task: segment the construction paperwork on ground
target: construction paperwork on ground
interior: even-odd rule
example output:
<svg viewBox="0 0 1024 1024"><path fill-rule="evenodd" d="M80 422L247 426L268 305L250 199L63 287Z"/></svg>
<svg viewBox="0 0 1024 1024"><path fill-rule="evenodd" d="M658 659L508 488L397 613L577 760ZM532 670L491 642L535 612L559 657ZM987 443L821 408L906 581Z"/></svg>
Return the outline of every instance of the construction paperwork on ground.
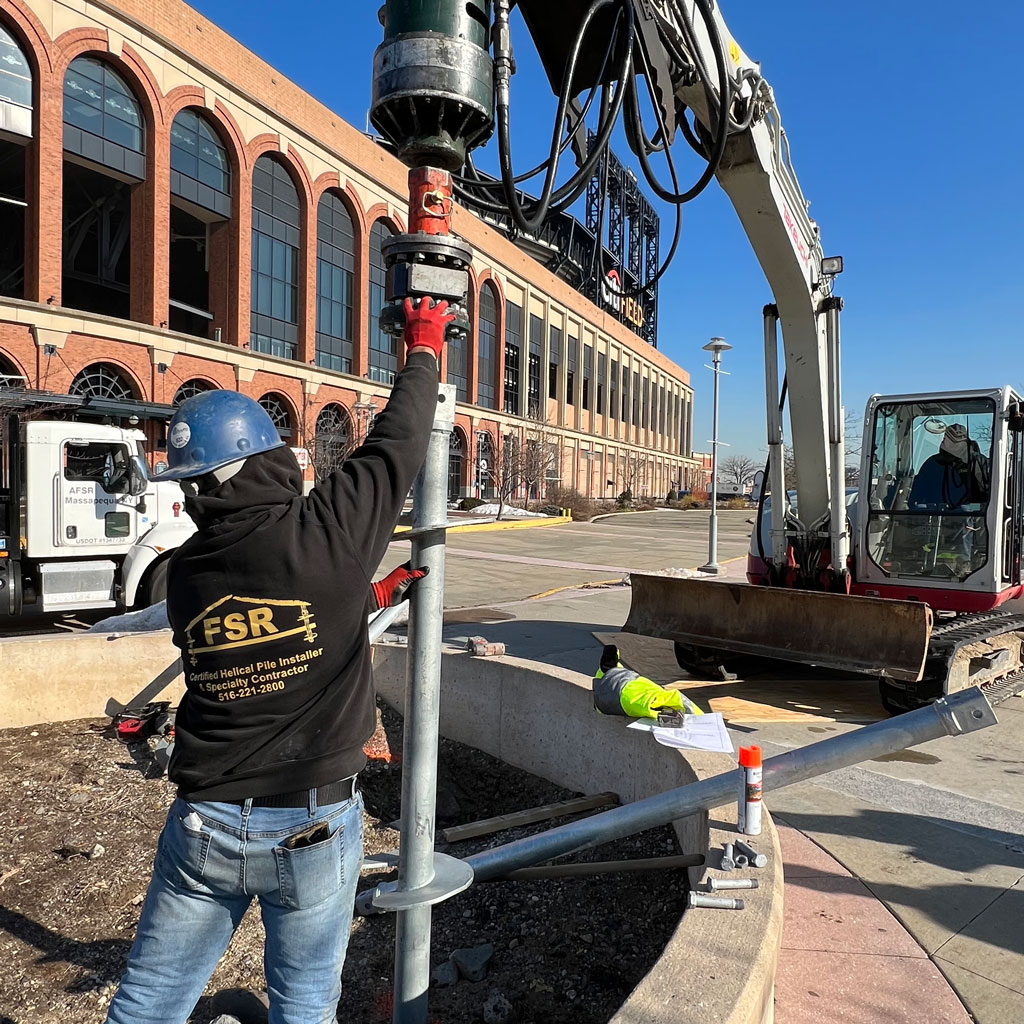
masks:
<svg viewBox="0 0 1024 1024"><path fill-rule="evenodd" d="M657 741L664 745L681 749L691 749L734 754L733 745L721 713L708 713L700 715L683 715L683 725L676 727L667 727L655 724L648 720L635 720L627 728L651 732Z"/></svg>

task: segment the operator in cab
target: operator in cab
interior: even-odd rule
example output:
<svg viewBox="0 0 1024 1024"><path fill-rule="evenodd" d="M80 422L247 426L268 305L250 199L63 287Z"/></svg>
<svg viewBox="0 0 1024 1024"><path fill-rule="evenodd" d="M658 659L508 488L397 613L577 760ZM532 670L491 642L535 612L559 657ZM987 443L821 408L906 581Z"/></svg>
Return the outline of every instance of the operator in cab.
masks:
<svg viewBox="0 0 1024 1024"><path fill-rule="evenodd" d="M925 460L913 481L908 505L909 509L950 510L959 509L965 506L983 504L988 501L990 479L988 461L962 424L952 423L947 426L938 452Z"/></svg>
<svg viewBox="0 0 1024 1024"><path fill-rule="evenodd" d="M355 784L376 719L367 618L374 609L398 601L424 571L404 567L371 584L426 451L437 404L438 369L448 315L447 304L423 298L417 307L405 300L407 361L364 444L305 497L298 461L258 402L232 391L210 391L186 400L170 421L166 479L181 481L187 510L199 529L171 558L166 609L182 659L187 690L177 714L175 745L168 773L178 790L159 841L153 874L122 982L109 1008L108 1024L184 1024L254 897L266 928L265 967L272 1024L318 1024L335 1019L362 855L362 801Z"/></svg>

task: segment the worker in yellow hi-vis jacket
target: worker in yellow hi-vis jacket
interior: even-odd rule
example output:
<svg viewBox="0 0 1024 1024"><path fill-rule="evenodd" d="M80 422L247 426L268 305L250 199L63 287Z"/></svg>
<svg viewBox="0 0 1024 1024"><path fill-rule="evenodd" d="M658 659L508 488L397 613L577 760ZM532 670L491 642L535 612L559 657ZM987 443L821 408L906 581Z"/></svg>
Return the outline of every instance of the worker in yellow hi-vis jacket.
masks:
<svg viewBox="0 0 1024 1024"><path fill-rule="evenodd" d="M621 665L616 645L605 645L603 650L599 669L593 679L593 696L595 709L604 714L640 718L658 718L659 712L675 712L683 714L703 714L700 708L679 691L666 688Z"/></svg>

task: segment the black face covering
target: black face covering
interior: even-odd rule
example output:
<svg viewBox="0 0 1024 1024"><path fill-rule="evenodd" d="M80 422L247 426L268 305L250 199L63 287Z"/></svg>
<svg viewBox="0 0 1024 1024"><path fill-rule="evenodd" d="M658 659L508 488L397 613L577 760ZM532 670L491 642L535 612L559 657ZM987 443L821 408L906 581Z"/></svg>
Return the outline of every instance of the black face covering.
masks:
<svg viewBox="0 0 1024 1024"><path fill-rule="evenodd" d="M200 529L206 529L230 517L258 513L289 502L304 492L302 474L291 448L283 447L249 457L236 475L218 487L194 497L185 496L184 509Z"/></svg>

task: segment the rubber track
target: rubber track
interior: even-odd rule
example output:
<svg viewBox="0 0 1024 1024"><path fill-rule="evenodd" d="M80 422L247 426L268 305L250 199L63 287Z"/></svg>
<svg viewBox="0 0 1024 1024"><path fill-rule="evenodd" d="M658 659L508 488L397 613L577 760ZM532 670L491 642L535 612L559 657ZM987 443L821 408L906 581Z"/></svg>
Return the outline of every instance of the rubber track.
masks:
<svg viewBox="0 0 1024 1024"><path fill-rule="evenodd" d="M996 706L1024 691L1024 669L1003 679L994 681L982 687L982 691L992 706Z"/></svg>
<svg viewBox="0 0 1024 1024"><path fill-rule="evenodd" d="M942 692L945 692L945 680L959 650L967 645L1019 630L1024 630L1024 614L1007 612L996 610L951 620L933 627L923 680L942 684Z"/></svg>

